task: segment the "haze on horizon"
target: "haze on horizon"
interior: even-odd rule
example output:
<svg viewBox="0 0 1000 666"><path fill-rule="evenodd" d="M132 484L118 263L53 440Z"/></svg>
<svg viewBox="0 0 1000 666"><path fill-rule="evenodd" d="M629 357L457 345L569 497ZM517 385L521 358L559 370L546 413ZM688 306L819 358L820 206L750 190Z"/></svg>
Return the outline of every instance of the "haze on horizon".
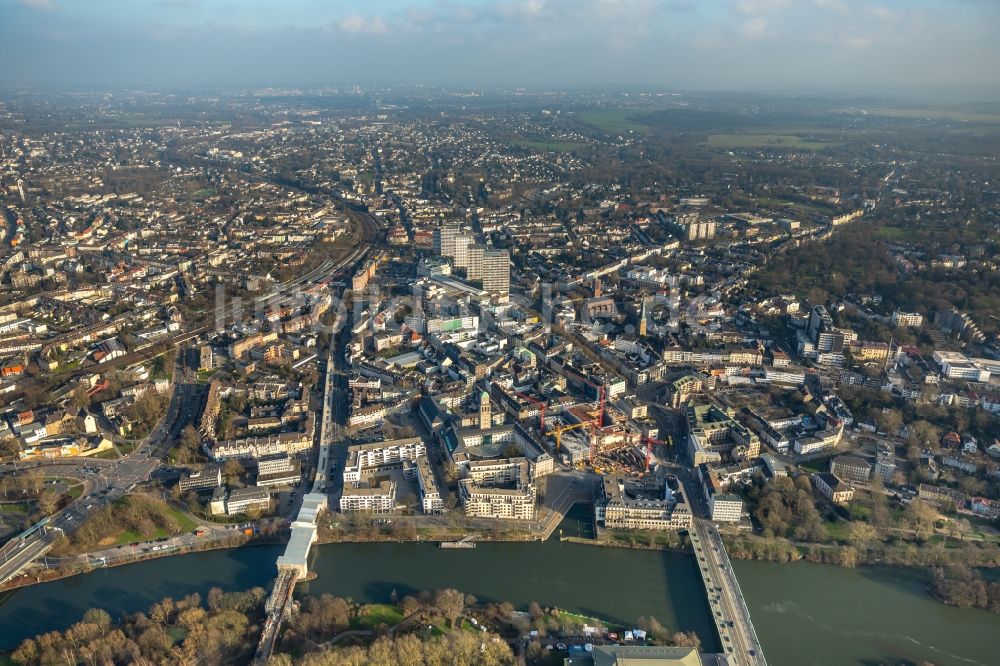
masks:
<svg viewBox="0 0 1000 666"><path fill-rule="evenodd" d="M457 86L573 87L611 85L779 92L830 92L926 96L943 95L937 101L1000 100L1000 1L986 0L127 0L0 0L0 85L83 89L100 87L283 86L414 83Z"/></svg>

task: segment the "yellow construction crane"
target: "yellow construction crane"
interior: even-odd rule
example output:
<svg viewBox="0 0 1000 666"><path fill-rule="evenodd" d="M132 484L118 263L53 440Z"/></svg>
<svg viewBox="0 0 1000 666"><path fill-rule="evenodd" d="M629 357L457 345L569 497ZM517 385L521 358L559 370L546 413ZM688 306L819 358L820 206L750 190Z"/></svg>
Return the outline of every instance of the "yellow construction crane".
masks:
<svg viewBox="0 0 1000 666"><path fill-rule="evenodd" d="M561 437L562 433L568 431L583 427L591 426L592 422L580 422L575 424L558 426L550 429L556 433L556 439L557 453L561 451Z"/></svg>

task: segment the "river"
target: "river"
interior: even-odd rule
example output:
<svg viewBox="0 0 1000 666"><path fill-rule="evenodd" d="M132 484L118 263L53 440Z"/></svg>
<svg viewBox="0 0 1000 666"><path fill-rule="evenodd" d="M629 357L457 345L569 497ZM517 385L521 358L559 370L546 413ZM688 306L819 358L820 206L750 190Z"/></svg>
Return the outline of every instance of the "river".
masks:
<svg viewBox="0 0 1000 666"><path fill-rule="evenodd" d="M522 607L533 601L630 625L641 615L653 615L670 629L696 631L710 650L717 644L693 558L683 554L593 547L550 540L545 543L489 543L472 550L442 550L430 544L406 543L335 544L317 547L312 566L319 576L303 592L328 592L362 601L386 601L394 588L400 596L420 590L451 586L484 600L508 600ZM735 568L768 659L771 665L904 663L903 659L953 665L995 664L1000 615L947 607L925 596L925 576L918 571L883 568L842 569L824 565L735 562ZM269 546L203 553L159 559L22 589L0 600L0 649L12 649L23 637L71 625L90 607L104 607L115 617L143 609L164 596L180 597L193 591L204 595L213 585L230 591L270 583L279 546Z"/></svg>

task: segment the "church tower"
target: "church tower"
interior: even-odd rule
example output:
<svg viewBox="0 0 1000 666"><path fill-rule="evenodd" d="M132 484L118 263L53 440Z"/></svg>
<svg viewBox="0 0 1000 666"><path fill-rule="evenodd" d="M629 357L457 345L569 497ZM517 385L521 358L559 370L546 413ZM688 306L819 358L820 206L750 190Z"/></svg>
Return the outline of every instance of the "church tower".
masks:
<svg viewBox="0 0 1000 666"><path fill-rule="evenodd" d="M487 392L483 391L480 397L479 417L480 425L480 429L487 429L491 427L492 423L492 414L490 397Z"/></svg>

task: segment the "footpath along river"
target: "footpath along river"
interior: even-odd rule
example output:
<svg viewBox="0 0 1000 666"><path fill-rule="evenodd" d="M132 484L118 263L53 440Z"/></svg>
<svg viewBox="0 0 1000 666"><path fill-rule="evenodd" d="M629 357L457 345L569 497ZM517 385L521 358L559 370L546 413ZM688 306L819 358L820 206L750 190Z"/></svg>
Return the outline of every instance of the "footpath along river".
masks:
<svg viewBox="0 0 1000 666"><path fill-rule="evenodd" d="M431 544L405 543L331 544L317 547L312 565L318 576L299 593L330 593L364 601L386 601L394 589L399 596L449 585L486 601L507 600L522 608L532 601L631 625L642 615L652 615L671 630L697 631L707 649L716 649L717 643L693 557L684 554L596 547L551 541L543 543L488 543L471 550L443 550ZM804 666L810 664L882 664L930 662L951 665L997 664L1000 615L948 607L926 596L926 575L916 570L868 567L849 570L824 565L735 562L734 566L768 659L773 666ZM0 650L11 650L25 637L71 625L90 607L105 607L115 618L143 609L166 595L177 598L196 591L204 596L213 585L229 591L271 584L280 547L266 546L170 557L111 569L19 590L0 599ZM574 532L572 521L564 526Z"/></svg>

